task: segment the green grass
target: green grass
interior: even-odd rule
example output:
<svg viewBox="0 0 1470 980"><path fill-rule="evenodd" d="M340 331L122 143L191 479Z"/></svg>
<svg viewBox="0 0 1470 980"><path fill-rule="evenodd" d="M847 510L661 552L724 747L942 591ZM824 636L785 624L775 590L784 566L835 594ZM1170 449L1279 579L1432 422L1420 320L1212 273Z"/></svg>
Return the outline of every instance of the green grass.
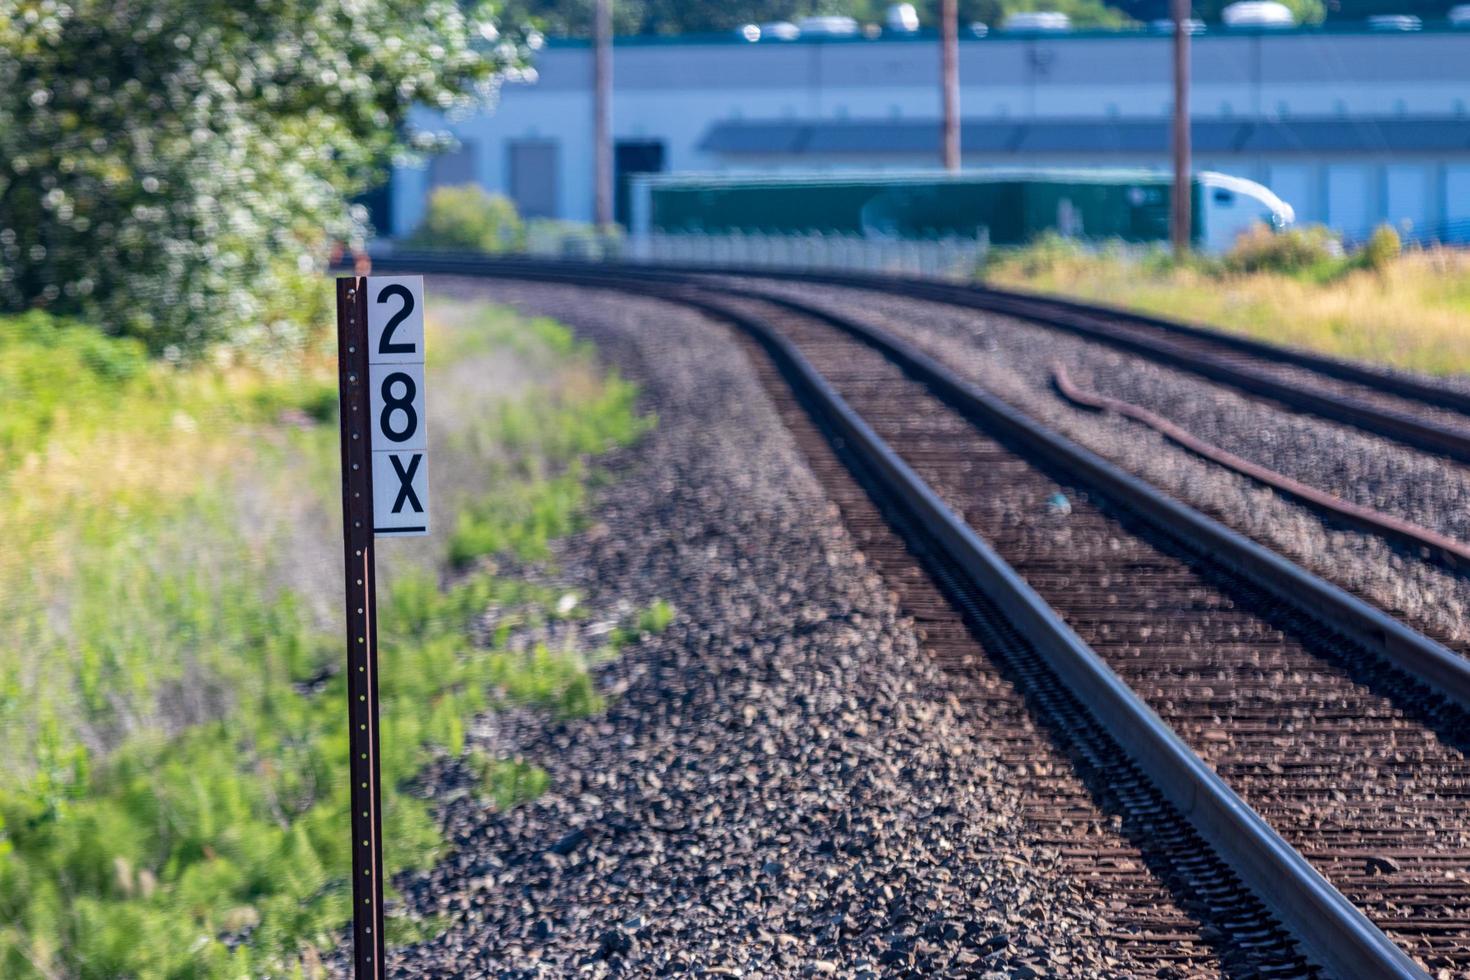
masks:
<svg viewBox="0 0 1470 980"><path fill-rule="evenodd" d="M88 328L33 315L0 323L0 533L11 543L0 564L0 738L0 977L205 977L312 974L349 916L345 700L339 633L319 607L334 595L301 583L336 579L332 535L313 508L332 503L336 464L330 365L310 358L285 375L235 367L180 370L149 361L130 342L105 339ZM390 568L379 602L386 858L390 872L427 865L444 848L425 805L402 788L431 758L465 751L465 726L476 714L507 704L529 707L555 722L602 709L587 666L607 652L512 648L516 630L560 615L556 593L481 569L442 579L455 548L444 546L439 567ZM517 356L536 364L536 378L440 453L480 451L497 471L488 492L459 501L473 556L508 554L533 561L579 522L596 453L634 439L652 423L637 416L634 388L602 371L561 326L482 309L444 349L461 355ZM544 771L509 760L485 769L485 794L498 806L512 806L546 789ZM325 537L326 565L296 567L303 535ZM404 919L390 925L404 941L432 934L436 922ZM488 645L475 639L485 611L498 611Z"/></svg>
<svg viewBox="0 0 1470 980"><path fill-rule="evenodd" d="M494 803L497 809L504 810L535 799L549 788L550 780L548 774L541 768L522 759L493 759L480 752L471 752L470 764L478 779L481 796Z"/></svg>
<svg viewBox="0 0 1470 980"><path fill-rule="evenodd" d="M581 366L563 373L562 383L543 399L506 402L486 416L490 440L478 429L464 435L470 445L491 441L511 455L491 465L486 480L503 488L491 497L469 503L461 512L451 537L450 560L461 569L488 555L507 552L523 559L537 560L549 557L548 542L577 530L591 476L582 460L633 442L657 423L653 416L636 412L637 387L613 373L591 373L592 351L556 322L540 318L521 323L522 329L499 340L533 359L548 354Z"/></svg>
<svg viewBox="0 0 1470 980"><path fill-rule="evenodd" d="M657 634L664 632L672 622L675 612L673 606L665 600L660 598L654 600L647 608L640 613L637 622L638 628L642 633Z"/></svg>

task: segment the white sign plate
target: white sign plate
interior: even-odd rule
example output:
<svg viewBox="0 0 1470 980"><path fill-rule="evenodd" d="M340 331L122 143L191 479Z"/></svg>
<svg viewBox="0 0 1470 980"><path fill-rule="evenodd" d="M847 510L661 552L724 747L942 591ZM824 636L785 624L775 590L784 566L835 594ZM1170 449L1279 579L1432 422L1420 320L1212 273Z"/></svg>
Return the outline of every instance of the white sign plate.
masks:
<svg viewBox="0 0 1470 980"><path fill-rule="evenodd" d="M378 536L424 535L429 532L428 461L424 360L423 282L420 276L367 277L370 406L372 423L374 530Z"/></svg>
<svg viewBox="0 0 1470 980"><path fill-rule="evenodd" d="M407 364L403 363L375 364L369 363L370 404L373 422L373 451L428 449L425 424L424 364Z"/></svg>
<svg viewBox="0 0 1470 980"><path fill-rule="evenodd" d="M368 277L368 328L370 364L396 363L407 364L424 362L423 280L421 276L389 276L385 277Z"/></svg>
<svg viewBox="0 0 1470 980"><path fill-rule="evenodd" d="M427 453L422 451L373 451L374 532L378 535L410 536L428 534L428 498Z"/></svg>

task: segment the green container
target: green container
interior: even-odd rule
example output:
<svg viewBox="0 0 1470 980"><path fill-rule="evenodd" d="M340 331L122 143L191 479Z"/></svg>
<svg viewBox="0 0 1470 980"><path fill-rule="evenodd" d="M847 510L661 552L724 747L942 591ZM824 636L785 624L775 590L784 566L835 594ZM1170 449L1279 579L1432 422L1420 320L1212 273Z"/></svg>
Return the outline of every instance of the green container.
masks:
<svg viewBox="0 0 1470 980"><path fill-rule="evenodd" d="M928 239L944 237L974 238L986 233L995 245L1020 245L1048 231L1081 238L1147 242L1168 240L1171 182L1167 176L1135 171L977 173L957 175L844 175L747 177L670 175L652 179L648 185L649 229L661 233L748 234L836 234ZM1195 180L1192 197L1193 225L1199 238L1200 192Z"/></svg>

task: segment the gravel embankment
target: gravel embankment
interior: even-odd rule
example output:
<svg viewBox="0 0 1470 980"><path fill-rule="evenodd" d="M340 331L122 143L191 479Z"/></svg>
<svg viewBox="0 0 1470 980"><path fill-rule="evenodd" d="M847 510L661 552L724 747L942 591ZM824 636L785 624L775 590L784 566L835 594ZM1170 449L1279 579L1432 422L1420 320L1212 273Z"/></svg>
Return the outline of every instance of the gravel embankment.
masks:
<svg viewBox="0 0 1470 980"><path fill-rule="evenodd" d="M1470 581L1369 534L1328 526L1316 514L1249 480L1201 460L1138 423L1077 408L1059 396L1050 384L1051 364L1062 362L1077 385L1147 407L1227 450L1355 502L1374 507L1470 541L1470 468L1328 421L1275 408L1198 377L1015 318L868 291L759 280L758 289L784 293L889 330L908 339L1020 409L1148 481L1327 578L1366 597L1420 629L1463 650L1470 640Z"/></svg>
<svg viewBox="0 0 1470 980"><path fill-rule="evenodd" d="M929 662L883 584L863 563L729 336L694 315L647 301L536 286L438 280L437 295L485 295L562 319L599 344L610 361L643 384L658 430L617 462L618 480L600 495L595 526L563 547L555 574L600 620L659 596L679 611L670 630L627 648L597 675L610 704L604 716L559 726L514 716L490 717L472 739L493 755L526 757L549 770L553 789L536 801L501 814L475 800L457 763L436 766L425 776L454 850L438 867L396 882L414 914L448 917L445 934L391 954L394 976L730 975L735 976L1089 976L1134 974L1096 893L1053 872L1058 856L1029 839L1016 787L1007 781L981 719L966 715L947 679Z"/></svg>

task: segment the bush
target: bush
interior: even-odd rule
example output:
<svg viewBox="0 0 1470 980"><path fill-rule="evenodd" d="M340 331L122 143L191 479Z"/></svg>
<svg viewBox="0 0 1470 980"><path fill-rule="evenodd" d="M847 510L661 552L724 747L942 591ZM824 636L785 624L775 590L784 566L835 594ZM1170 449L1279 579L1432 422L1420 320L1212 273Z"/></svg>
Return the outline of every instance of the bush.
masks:
<svg viewBox="0 0 1470 980"><path fill-rule="evenodd" d="M466 250L490 254L519 250L524 244L524 226L513 203L503 195L489 193L477 185L437 187L431 194L424 220L405 243L412 248Z"/></svg>
<svg viewBox="0 0 1470 980"><path fill-rule="evenodd" d="M0 473L4 473L6 460L18 460L23 453L38 450L59 412L106 411L115 404L123 388L143 374L148 363L142 345L133 340L103 337L89 327L34 311L18 317L0 317L0 392L4 393L0 415Z"/></svg>
<svg viewBox="0 0 1470 980"><path fill-rule="evenodd" d="M319 953L339 940L350 912L349 860L343 828L349 793L340 634L327 631L291 569L307 571L292 520L259 520L285 493L310 498L335 466L335 430L302 428L302 410L326 412L335 383L327 368L284 378L270 371L150 362L141 343L35 312L0 319L0 596L0 929L0 978L316 976ZM433 570L401 568L379 585L386 865L389 874L432 861L444 846L425 802L410 793L411 779L428 759L462 752L468 720L499 704L520 704L560 720L596 711L603 704L587 668L605 653L512 644L512 633L569 613L546 586L480 572L444 585ZM490 413L473 428L473 458L494 460L486 485L512 502L503 508L468 487L469 505L494 518L497 539L548 554L547 536L575 522L587 489L571 485L574 459L641 431L630 384L602 375L590 351L559 323L486 314L487 353L509 348L539 368L513 413ZM513 759L484 772L483 789L503 807L531 798L548 786L545 772ZM430 922L392 926L396 942ZM583 464L574 471L589 486L599 471Z"/></svg>
<svg viewBox="0 0 1470 980"><path fill-rule="evenodd" d="M0 313L38 308L95 322L111 333L141 337L152 350L188 353L268 327L270 336L299 339L304 326L303 273L319 273L332 239L355 241L365 236L365 214L347 201L382 178L382 167L395 152L426 147L434 141L408 124L413 105L468 106L519 53L512 44L479 51L475 35L495 36L475 21L479 6L451 0L282 0L254 9L223 0L140 0L128 3L86 2L0 5Z"/></svg>
<svg viewBox="0 0 1470 980"><path fill-rule="evenodd" d="M1046 231L1037 235L1021 247L997 247L989 249L984 253L978 263L977 274L984 277L990 269L1003 265L1015 264L1024 276L1030 276L1060 264L1088 257L1093 253L1087 246L1075 239L1064 236L1054 231Z"/></svg>
<svg viewBox="0 0 1470 980"><path fill-rule="evenodd" d="M1223 266L1227 271L1240 273L1275 272L1290 275L1301 275L1310 273L1329 274L1338 270L1342 264L1343 250L1340 241L1334 232L1320 224L1275 231L1263 224L1256 224L1241 234L1232 248L1223 258Z"/></svg>
<svg viewBox="0 0 1470 980"><path fill-rule="evenodd" d="M1398 232L1390 225L1384 224L1377 227L1355 257L1361 267L1380 272L1388 268L1402 253L1402 243Z"/></svg>

